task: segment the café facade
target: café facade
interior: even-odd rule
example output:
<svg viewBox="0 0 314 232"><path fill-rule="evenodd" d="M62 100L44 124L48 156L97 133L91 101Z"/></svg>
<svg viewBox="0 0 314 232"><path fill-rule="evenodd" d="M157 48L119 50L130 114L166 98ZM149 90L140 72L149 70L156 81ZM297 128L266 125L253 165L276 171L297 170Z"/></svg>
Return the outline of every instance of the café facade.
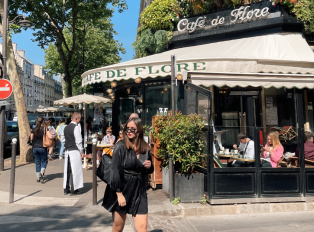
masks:
<svg viewBox="0 0 314 232"><path fill-rule="evenodd" d="M313 131L314 125L313 103L314 99L314 53L304 37L303 24L297 21L295 17L289 15L279 6L274 6L268 1L260 2L189 18L182 19L174 32L167 51L153 55L87 71L82 76L82 86L92 85L94 93L109 94L114 99L112 109L112 124L114 133L118 133L120 127L127 119L127 114L135 112L139 114L145 125L152 126L152 117L161 111L165 112L171 109L171 56L176 55L176 65L175 108L185 114L198 113L206 119L205 138L208 146L205 152L207 156L203 168L197 170L205 175L205 192L211 204L250 202L304 201L314 195L314 164L304 158L304 131ZM271 131L278 131L284 150L284 157L275 168L260 168L260 148L267 143L267 134ZM231 163L242 159L224 151L233 149L233 144L238 144L237 135L240 131L246 133L254 143L254 165L234 168ZM298 152L298 158L290 158Z"/></svg>

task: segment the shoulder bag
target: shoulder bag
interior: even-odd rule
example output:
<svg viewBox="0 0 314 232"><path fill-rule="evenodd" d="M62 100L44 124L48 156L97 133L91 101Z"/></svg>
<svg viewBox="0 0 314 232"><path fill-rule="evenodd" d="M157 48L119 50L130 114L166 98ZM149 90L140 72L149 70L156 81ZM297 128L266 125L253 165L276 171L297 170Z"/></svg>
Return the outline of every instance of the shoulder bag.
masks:
<svg viewBox="0 0 314 232"><path fill-rule="evenodd" d="M107 184L110 183L110 173L112 161L112 157L108 155L104 154L102 157L102 159L96 171L96 175L103 181ZM131 175L137 174L137 175L139 174L131 171L126 171L125 169L125 173L128 174L133 174ZM145 154L145 156L144 160L147 160L148 158L148 149Z"/></svg>
<svg viewBox="0 0 314 232"><path fill-rule="evenodd" d="M43 147L53 147L54 145L54 141L52 140L53 138L50 132L46 130L48 129L46 128L44 128L43 143Z"/></svg>

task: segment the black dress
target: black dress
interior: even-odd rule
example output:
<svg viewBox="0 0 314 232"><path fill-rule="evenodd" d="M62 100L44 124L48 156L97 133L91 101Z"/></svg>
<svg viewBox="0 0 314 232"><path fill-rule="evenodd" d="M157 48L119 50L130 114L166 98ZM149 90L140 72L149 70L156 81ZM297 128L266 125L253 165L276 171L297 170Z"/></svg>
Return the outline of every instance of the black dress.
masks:
<svg viewBox="0 0 314 232"><path fill-rule="evenodd" d="M148 206L146 190L146 181L145 181L147 174L152 174L154 170L153 163L149 169L147 169L143 166L143 162L146 160L152 161L151 157L149 152L145 154L140 154L138 159L134 150L128 150L123 140L120 140L115 146L113 154L112 167L110 174L111 174L111 181L106 188L102 205L110 212L117 212L121 214L130 214L134 215L139 214L148 214ZM126 202L126 207L120 207L117 200L117 196L116 192L122 192L125 198Z"/></svg>

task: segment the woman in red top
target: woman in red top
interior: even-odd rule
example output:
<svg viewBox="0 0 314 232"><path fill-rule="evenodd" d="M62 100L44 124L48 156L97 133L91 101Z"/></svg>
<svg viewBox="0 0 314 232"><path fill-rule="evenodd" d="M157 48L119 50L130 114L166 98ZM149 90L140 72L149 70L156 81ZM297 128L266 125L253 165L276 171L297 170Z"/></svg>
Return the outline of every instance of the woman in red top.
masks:
<svg viewBox="0 0 314 232"><path fill-rule="evenodd" d="M277 165L278 161L282 158L284 150L284 149L279 140L279 138L278 133L274 132L270 132L267 137L267 142L266 146L262 148L263 153L260 155L264 158L260 165L263 167L273 167L273 168L277 167Z"/></svg>

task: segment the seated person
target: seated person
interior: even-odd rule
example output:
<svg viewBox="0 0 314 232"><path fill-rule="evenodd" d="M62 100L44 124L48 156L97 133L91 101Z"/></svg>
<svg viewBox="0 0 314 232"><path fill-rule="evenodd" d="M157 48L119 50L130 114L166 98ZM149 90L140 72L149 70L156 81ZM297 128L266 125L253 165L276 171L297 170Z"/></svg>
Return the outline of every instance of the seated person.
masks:
<svg viewBox="0 0 314 232"><path fill-rule="evenodd" d="M113 134L112 136L112 131L111 127L108 127L106 131L106 133L103 137L102 140L105 144L109 145L113 145L115 140L115 136ZM97 160L101 160L103 154L105 154L106 150L107 149L101 148L99 148L97 154ZM102 130L103 134L105 132ZM104 125L103 127L102 129L104 129Z"/></svg>
<svg viewBox="0 0 314 232"><path fill-rule="evenodd" d="M267 136L267 142L266 146L262 148L262 152L261 157L263 157L264 158L260 165L263 167L273 167L273 168L277 167L277 165L278 161L282 158L284 150L284 149L279 140L279 138L278 133L274 132L270 132Z"/></svg>
<svg viewBox="0 0 314 232"><path fill-rule="evenodd" d="M304 148L304 158L309 160L314 161L314 145L313 140L314 134L312 132L306 131L304 134L304 141L305 139ZM296 151L296 157L299 157L299 148L297 148Z"/></svg>
<svg viewBox="0 0 314 232"><path fill-rule="evenodd" d="M106 136L105 134L102 140L106 144L111 145L109 144L113 145L115 141L115 137L116 136L112 135L112 131L111 127L108 127L106 131Z"/></svg>
<svg viewBox="0 0 314 232"><path fill-rule="evenodd" d="M233 148L239 151L243 151L244 160L245 159L250 159L254 160L255 153L254 150L254 141L250 139L249 139L247 135L243 133L239 133L238 135L238 139L240 143L239 147L238 148L236 144L233 145ZM234 161L232 165L232 166L237 167L253 167L253 162L238 161Z"/></svg>

